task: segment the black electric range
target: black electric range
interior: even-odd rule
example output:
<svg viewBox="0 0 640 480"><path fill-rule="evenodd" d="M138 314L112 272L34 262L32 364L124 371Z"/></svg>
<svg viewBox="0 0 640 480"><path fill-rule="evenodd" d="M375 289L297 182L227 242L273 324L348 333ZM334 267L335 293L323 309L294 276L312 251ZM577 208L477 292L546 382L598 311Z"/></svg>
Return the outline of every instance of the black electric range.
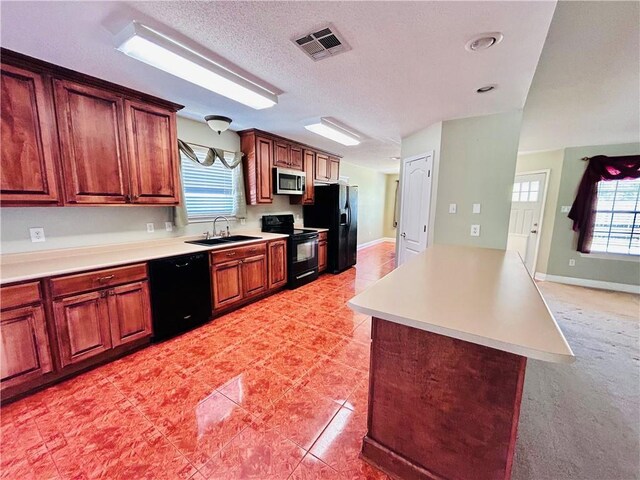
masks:
<svg viewBox="0 0 640 480"><path fill-rule="evenodd" d="M298 229L294 228L294 216L291 214L283 215L266 215L262 217L262 232L286 234L289 235L288 240L287 256L288 276L288 288L296 288L315 280L318 276L318 231L307 229Z"/></svg>

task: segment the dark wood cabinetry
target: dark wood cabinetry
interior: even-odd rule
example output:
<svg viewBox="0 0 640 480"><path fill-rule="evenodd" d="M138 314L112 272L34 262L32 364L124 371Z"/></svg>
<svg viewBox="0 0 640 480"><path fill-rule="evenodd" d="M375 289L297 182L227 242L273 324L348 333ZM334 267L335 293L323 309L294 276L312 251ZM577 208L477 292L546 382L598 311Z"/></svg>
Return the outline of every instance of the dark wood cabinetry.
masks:
<svg viewBox="0 0 640 480"><path fill-rule="evenodd" d="M179 172L175 113L181 106L92 77L6 50L2 48L2 183L1 204L21 206L44 204L85 205L121 205L130 203L170 205L179 203Z"/></svg>
<svg viewBox="0 0 640 480"><path fill-rule="evenodd" d="M0 291L2 298L2 310L0 314L0 356L1 390L3 394L9 388L18 387L30 382L38 382L42 377L53 369L51 353L46 327L44 310L41 301L39 286L39 282L3 287Z"/></svg>
<svg viewBox="0 0 640 480"><path fill-rule="evenodd" d="M55 204L59 202L58 180L56 167L59 154L56 135L53 103L45 78L40 74L2 63L1 70L1 138L0 199L3 205L22 204Z"/></svg>
<svg viewBox="0 0 640 480"><path fill-rule="evenodd" d="M318 251L318 268L319 274L327 269L328 237L327 232L319 232Z"/></svg>
<svg viewBox="0 0 640 480"><path fill-rule="evenodd" d="M234 260L226 262L212 265L211 283L212 283L213 308L216 310L236 303L242 300L243 296L241 265L241 260Z"/></svg>
<svg viewBox="0 0 640 480"><path fill-rule="evenodd" d="M53 307L56 335L62 368L102 354L121 345L150 337L152 333L150 304L145 264L135 265L54 278L49 281L50 290L54 296Z"/></svg>
<svg viewBox="0 0 640 480"><path fill-rule="evenodd" d="M268 286L267 271L267 258L265 253L241 260L241 269L243 289L243 297L248 298L257 295L266 291Z"/></svg>
<svg viewBox="0 0 640 480"><path fill-rule="evenodd" d="M287 281L287 241L283 239L269 242L268 247L269 277L268 288L271 290L286 285Z"/></svg>
<svg viewBox="0 0 640 480"><path fill-rule="evenodd" d="M340 158L306 145L294 142L282 137L258 130L253 129L238 132L241 139L241 149L244 154L245 180L247 204L253 205L273 203L273 168L284 168L304 171L306 175L306 190L304 196L296 195L290 196L290 204L313 204L314 200L313 191L313 182L334 183L338 181Z"/></svg>

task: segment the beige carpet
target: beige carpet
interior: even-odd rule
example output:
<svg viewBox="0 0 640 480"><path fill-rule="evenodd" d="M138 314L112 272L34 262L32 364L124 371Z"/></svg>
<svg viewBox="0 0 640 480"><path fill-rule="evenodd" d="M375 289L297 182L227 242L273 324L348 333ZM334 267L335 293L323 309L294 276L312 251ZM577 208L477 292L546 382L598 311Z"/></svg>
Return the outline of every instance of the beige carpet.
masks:
<svg viewBox="0 0 640 480"><path fill-rule="evenodd" d="M571 365L552 364L533 360L528 361L513 472L513 480L623 480L640 478L640 355L639 334L640 296L543 282L538 285L578 359Z"/></svg>

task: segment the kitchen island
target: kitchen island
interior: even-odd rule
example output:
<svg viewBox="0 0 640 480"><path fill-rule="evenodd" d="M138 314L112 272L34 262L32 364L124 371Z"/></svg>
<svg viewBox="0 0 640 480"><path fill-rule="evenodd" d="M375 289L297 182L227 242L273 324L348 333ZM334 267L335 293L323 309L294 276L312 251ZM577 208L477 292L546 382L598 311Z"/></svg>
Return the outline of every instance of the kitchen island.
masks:
<svg viewBox="0 0 640 480"><path fill-rule="evenodd" d="M348 303L353 310L373 316L368 415L368 432L363 441L362 458L400 479L510 479L527 358L553 362L568 363L574 360L572 351L519 256L516 252L471 247L436 245L380 280Z"/></svg>

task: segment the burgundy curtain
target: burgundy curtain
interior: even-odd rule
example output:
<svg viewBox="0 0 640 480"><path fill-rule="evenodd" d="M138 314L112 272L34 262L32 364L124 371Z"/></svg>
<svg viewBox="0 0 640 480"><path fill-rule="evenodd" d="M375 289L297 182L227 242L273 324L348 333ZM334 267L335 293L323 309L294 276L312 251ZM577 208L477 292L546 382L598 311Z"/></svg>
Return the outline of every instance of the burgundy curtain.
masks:
<svg viewBox="0 0 640 480"><path fill-rule="evenodd" d="M595 217L595 210L597 198L597 185L598 181L633 179L640 177L640 155L609 157L601 155L590 158L585 172L579 185L576 197L568 216L573 222L573 230L579 233L577 248L578 252L589 253L590 249Z"/></svg>

